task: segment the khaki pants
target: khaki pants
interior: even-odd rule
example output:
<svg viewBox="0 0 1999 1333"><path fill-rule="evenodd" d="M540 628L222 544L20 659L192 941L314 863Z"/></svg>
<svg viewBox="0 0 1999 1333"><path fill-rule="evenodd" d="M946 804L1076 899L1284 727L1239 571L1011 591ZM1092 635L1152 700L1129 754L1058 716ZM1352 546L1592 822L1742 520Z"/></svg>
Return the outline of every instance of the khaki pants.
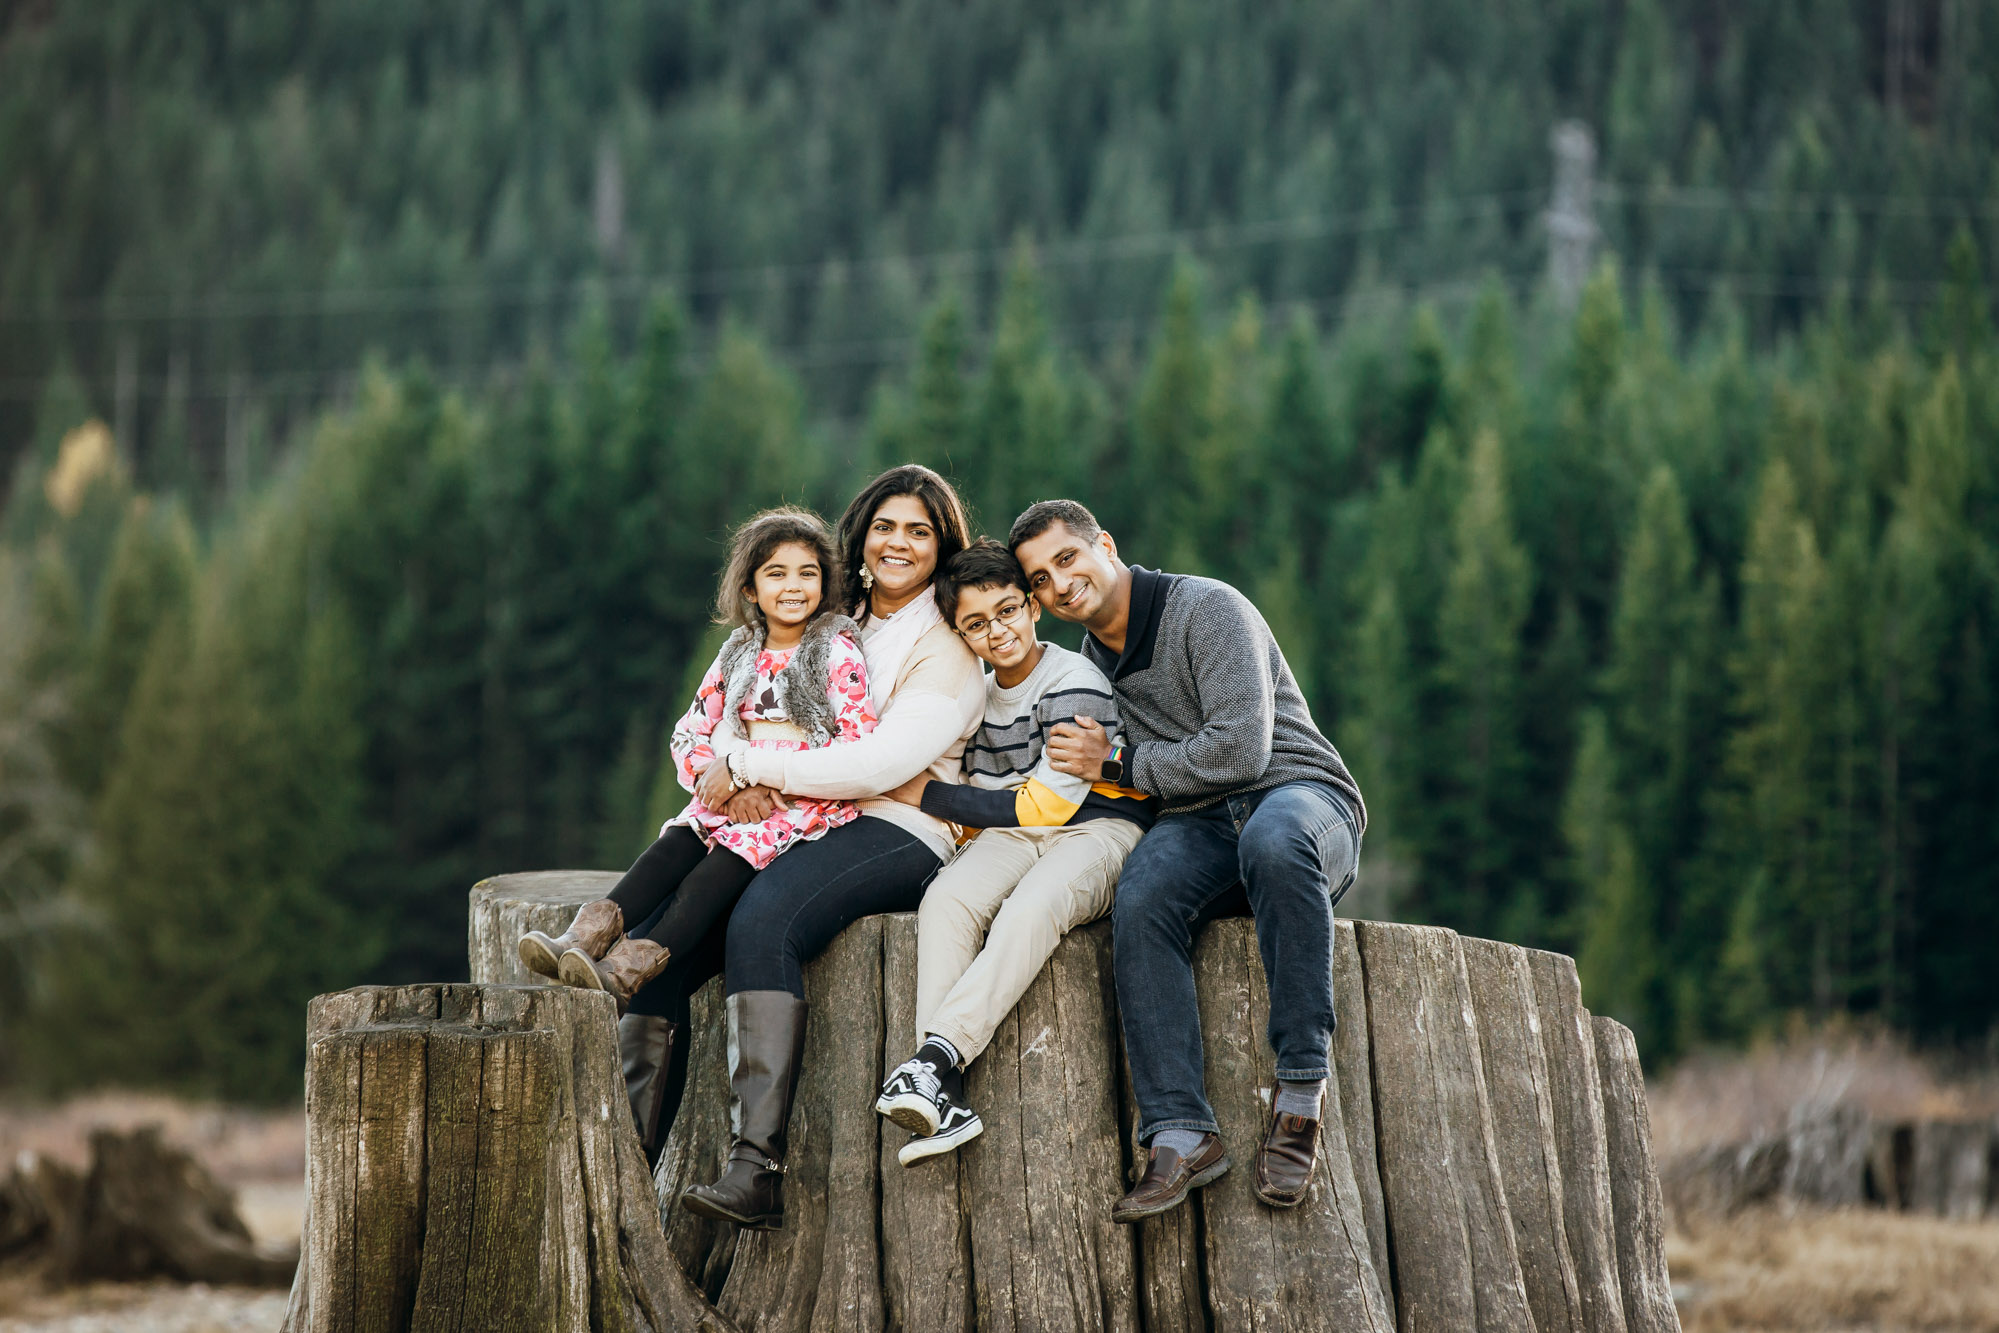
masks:
<svg viewBox="0 0 1999 1333"><path fill-rule="evenodd" d="M1070 827L985 829L932 881L921 902L918 921L917 1040L931 1034L947 1037L968 1064L985 1050L998 1024L1014 1008L1067 931L1104 915L1111 906L1120 868L1145 831L1127 819L1097 818Z"/></svg>

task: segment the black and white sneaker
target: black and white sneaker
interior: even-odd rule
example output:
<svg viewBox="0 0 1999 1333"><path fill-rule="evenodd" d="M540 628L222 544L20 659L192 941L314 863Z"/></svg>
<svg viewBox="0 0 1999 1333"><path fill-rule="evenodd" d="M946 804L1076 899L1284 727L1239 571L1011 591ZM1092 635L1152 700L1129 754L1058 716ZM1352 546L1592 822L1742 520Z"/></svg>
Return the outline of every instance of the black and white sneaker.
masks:
<svg viewBox="0 0 1999 1333"><path fill-rule="evenodd" d="M950 1152L982 1134L984 1126L978 1114L970 1108L954 1101L946 1094L940 1097L941 1113L940 1127L933 1134L913 1137L898 1153L898 1161L907 1168L927 1158Z"/></svg>
<svg viewBox="0 0 1999 1333"><path fill-rule="evenodd" d="M937 1065L925 1058L913 1057L894 1069L884 1084L875 1109L900 1127L922 1136L934 1135L939 1131L943 1116L941 1088Z"/></svg>

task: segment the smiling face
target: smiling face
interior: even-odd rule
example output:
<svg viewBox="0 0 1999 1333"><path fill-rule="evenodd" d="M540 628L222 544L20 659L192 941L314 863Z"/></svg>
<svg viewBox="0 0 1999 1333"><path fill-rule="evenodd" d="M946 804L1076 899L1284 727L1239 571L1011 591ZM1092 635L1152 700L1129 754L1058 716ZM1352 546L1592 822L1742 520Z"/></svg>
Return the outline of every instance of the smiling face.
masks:
<svg viewBox="0 0 1999 1333"><path fill-rule="evenodd" d="M1041 609L1021 588L1009 584L995 587L959 587L955 615L955 628L975 655L1004 674L1029 663L1039 647L1034 627Z"/></svg>
<svg viewBox="0 0 1999 1333"><path fill-rule="evenodd" d="M1014 552L1026 575L1035 600L1062 620L1089 625L1104 613L1109 599L1118 587L1121 566L1116 557L1116 547L1108 533L1100 533L1093 542L1080 537L1059 521L1019 545Z"/></svg>
<svg viewBox="0 0 1999 1333"><path fill-rule="evenodd" d="M817 553L807 544L792 542L779 545L753 572L753 581L748 590L771 628L780 631L795 629L805 624L817 610L822 599L823 572Z"/></svg>
<svg viewBox="0 0 1999 1333"><path fill-rule="evenodd" d="M930 582L938 564L939 543L936 527L925 504L913 495L892 496L881 504L871 519L863 546L863 566L874 575L873 595L876 603L893 609L917 595Z"/></svg>

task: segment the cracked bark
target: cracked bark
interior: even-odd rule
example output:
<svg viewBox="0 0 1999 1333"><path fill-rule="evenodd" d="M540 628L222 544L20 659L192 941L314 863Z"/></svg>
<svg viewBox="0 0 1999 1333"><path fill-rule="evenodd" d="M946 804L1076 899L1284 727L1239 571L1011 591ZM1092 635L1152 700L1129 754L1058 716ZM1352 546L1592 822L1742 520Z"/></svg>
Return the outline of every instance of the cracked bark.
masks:
<svg viewBox="0 0 1999 1333"><path fill-rule="evenodd" d="M315 1001L309 1088L312 1211L295 1304L314 1307L286 1328L413 1327L411 1319L319 1320L314 1297L336 1300L347 1272L352 1303L421 1302L433 1199L462 1189L447 1153L466 1118L502 1117L514 1155L477 1153L469 1216L489 1218L484 1244L439 1249L438 1270L494 1273L486 1298L523 1308L519 1327L788 1330L1279 1330L1329 1327L1611 1333L1676 1329L1658 1238L1662 1224L1634 1048L1623 1030L1582 1010L1569 960L1417 926L1339 923L1334 968L1339 1017L1318 1170L1304 1206L1275 1212L1254 1199L1250 1182L1274 1067L1264 1036L1269 1001L1251 921L1221 920L1202 931L1195 953L1207 1087L1235 1168L1183 1208L1130 1229L1111 1225L1107 1210L1133 1172L1129 1138L1136 1119L1119 1048L1106 922L1068 937L967 1079L987 1133L960 1151L905 1169L894 1158L905 1136L872 1112L877 1082L913 1045L914 919L906 914L859 921L806 969L813 1008L793 1132L785 1231L743 1235L689 1216L675 1204L679 1189L718 1171L729 1137L719 983L695 996L687 1095L654 1181L647 1181L622 1096L607 1003L556 987L425 987L348 993ZM512 940L525 928L558 929L610 876L506 876L475 888L470 943L476 981L517 979ZM475 1047L482 1081L497 1067L504 1097L444 1091L441 1070L463 1088ZM548 1063L549 1112L536 1112L527 1069ZM536 1254L506 1275L474 1254ZM533 1304L517 1273L540 1274Z"/></svg>

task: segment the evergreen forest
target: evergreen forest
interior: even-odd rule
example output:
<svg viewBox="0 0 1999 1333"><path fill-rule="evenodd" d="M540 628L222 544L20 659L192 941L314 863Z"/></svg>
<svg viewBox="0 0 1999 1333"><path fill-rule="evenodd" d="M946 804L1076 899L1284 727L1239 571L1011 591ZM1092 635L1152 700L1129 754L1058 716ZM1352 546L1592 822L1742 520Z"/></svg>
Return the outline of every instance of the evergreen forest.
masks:
<svg viewBox="0 0 1999 1333"><path fill-rule="evenodd" d="M834 514L875 467L915 459L952 476L993 533L1031 500L1064 493L1091 504L1132 562L1230 579L1258 602L1372 811L1353 909L1576 953L1589 1005L1630 1022L1653 1061L1811 1021L1876 1021L1940 1047L1999 1041L1999 337L1999 19L1971 0L1587 0L792 4L791 0L462 0L446 5L41 0L0 11L0 1086L154 1085L252 1100L297 1096L304 1000L357 982L463 977L465 889L507 870L627 865L680 800L662 745L720 637L708 619L729 526L779 500ZM1557 161L1550 135L1584 125L1595 149Z"/></svg>

